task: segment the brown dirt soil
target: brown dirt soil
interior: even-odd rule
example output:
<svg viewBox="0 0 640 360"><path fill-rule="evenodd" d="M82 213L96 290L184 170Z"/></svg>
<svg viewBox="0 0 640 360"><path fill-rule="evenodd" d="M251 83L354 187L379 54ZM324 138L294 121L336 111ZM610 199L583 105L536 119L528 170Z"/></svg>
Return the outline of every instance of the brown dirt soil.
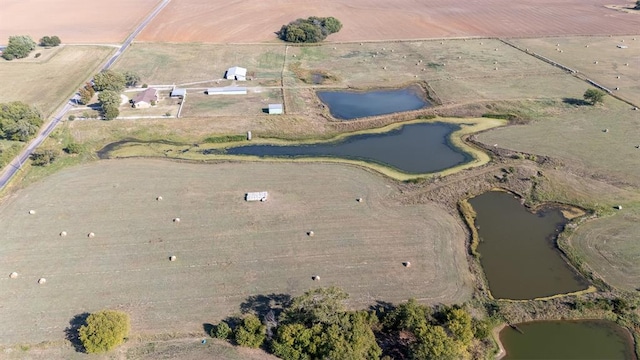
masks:
<svg viewBox="0 0 640 360"><path fill-rule="evenodd" d="M629 34L636 33L640 27L640 17L619 11L608 9L598 0L573 0L551 3L541 3L535 0L521 0L516 3L506 0L493 0L478 2L439 0L431 0L418 2L411 0L338 0L318 2L306 0L267 2L259 0L238 0L219 2L204 0L184 0L171 2L140 36L139 40L150 41L192 42L196 41L221 43L258 42L276 40L275 32L283 25L297 18L312 16L335 16L343 22L344 27L340 32L329 37L330 41L384 40L471 36L498 36L507 37L564 35ZM613 4L628 5L626 1L618 0Z"/></svg>
<svg viewBox="0 0 640 360"><path fill-rule="evenodd" d="M121 0L95 1L65 0L61 1L39 0L24 1L16 0L3 0L0 6L0 43L4 44L10 35L29 35L36 41L45 35L49 36L58 35L64 43L90 43L121 42L160 0L139 0L133 1Z"/></svg>
<svg viewBox="0 0 640 360"><path fill-rule="evenodd" d="M61 171L10 196L0 207L0 225L4 235L0 245L0 299L0 323L13 325L0 330L1 344L36 343L49 340L60 341L71 317L107 307L124 310L132 316L132 334L189 333L202 331L203 323L214 323L239 310L239 305L251 295L288 294L295 296L318 286L340 286L351 295L349 306L363 309L378 300L396 303L413 297L430 304L468 301L471 291L471 277L465 257L465 231L459 219L433 203L400 205L397 184L372 173L349 165L282 163L229 163L201 165L147 159L102 161ZM269 202L245 203L245 191L269 191ZM20 274L17 279L8 279L13 270ZM48 280L43 286L36 282L41 276ZM411 268L402 267L403 261L411 261ZM321 275L321 281L312 281L312 275ZM171 255L178 256L175 262L168 261ZM315 237L305 234L313 229Z"/></svg>

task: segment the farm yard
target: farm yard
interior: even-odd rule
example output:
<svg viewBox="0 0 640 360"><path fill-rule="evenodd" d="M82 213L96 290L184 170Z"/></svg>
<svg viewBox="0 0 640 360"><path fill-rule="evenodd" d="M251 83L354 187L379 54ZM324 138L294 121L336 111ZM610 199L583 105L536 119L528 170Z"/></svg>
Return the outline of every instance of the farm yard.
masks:
<svg viewBox="0 0 640 360"><path fill-rule="evenodd" d="M9 36L18 34L23 35L29 35L36 40L46 35L58 35L65 44L76 43L121 43L138 23L158 4L160 0L138 0L134 2L123 0L100 1L88 2L76 0L53 1L43 0L22 1L14 0L7 0L2 2L2 20L0 24L0 42L4 43Z"/></svg>
<svg viewBox="0 0 640 360"><path fill-rule="evenodd" d="M450 303L470 299L471 278L465 258L464 230L460 221L435 204L401 205L394 201L397 185L373 173L349 166L322 164L254 163L199 165L156 160L115 160L89 164L59 172L5 200L0 208L0 226L5 229L0 254L0 266L5 273L18 272L18 278L2 277L0 322L14 324L0 331L2 344L60 339L73 315L114 306L131 314L134 334L198 332L203 323L216 321L237 311L249 295L288 294L295 296L313 287L339 285L351 294L350 306L361 308L378 300L396 302L411 296L429 303ZM249 203L244 201L246 191L269 191L268 202ZM46 278L46 284L37 284L38 278ZM407 260L413 265L409 268L402 266ZM311 276L320 276L322 280L312 281Z"/></svg>
<svg viewBox="0 0 640 360"><path fill-rule="evenodd" d="M15 60L11 62L0 60L0 102L21 101L33 105L40 110L44 116L48 116L62 103L71 96L84 79L89 78L93 72L115 49L111 47L99 46L64 46L54 49L50 49L38 59Z"/></svg>
<svg viewBox="0 0 640 360"><path fill-rule="evenodd" d="M397 0L392 3L382 0L337 0L321 3L305 0L274 4L258 0L239 0L215 3L204 0L172 1L163 12L141 33L140 40L155 42L191 42L246 43L276 41L275 33L283 25L293 20L311 15L322 16L338 16L345 25L340 32L329 37L329 41L349 41L415 39L451 37L538 37L554 35L621 35L635 33L640 26L640 18L627 13L606 8L601 1L595 0L582 1L574 0L542 5L534 0L522 0L516 5L507 0L495 0L472 3L462 0L453 1L431 0L417 3L409 0ZM629 1L613 0L606 4L628 5Z"/></svg>

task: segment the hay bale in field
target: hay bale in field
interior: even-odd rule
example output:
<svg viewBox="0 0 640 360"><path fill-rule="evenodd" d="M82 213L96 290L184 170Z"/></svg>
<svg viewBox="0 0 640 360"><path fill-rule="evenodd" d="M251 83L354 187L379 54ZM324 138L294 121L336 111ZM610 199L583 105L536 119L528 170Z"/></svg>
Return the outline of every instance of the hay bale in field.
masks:
<svg viewBox="0 0 640 360"><path fill-rule="evenodd" d="M174 224L175 223L179 223L181 220L181 219L176 217L176 218L173 219Z"/></svg>
<svg viewBox="0 0 640 360"><path fill-rule="evenodd" d="M407 267L407 268L411 266L411 264L408 260L407 262L403 262L403 266Z"/></svg>
<svg viewBox="0 0 640 360"><path fill-rule="evenodd" d="M316 275L314 275L313 277L312 275L312 280L317 281L321 280L320 279L320 276Z"/></svg>
<svg viewBox="0 0 640 360"><path fill-rule="evenodd" d="M598 64L598 61L594 61L594 64Z"/></svg>
<svg viewBox="0 0 640 360"><path fill-rule="evenodd" d="M89 239L90 238L91 238L95 237L95 233L91 232L88 234Z"/></svg>
<svg viewBox="0 0 640 360"><path fill-rule="evenodd" d="M45 278L41 278L39 279L38 280L38 284L44 284L46 283L46 279Z"/></svg>
<svg viewBox="0 0 640 360"><path fill-rule="evenodd" d="M361 198L357 198L356 201L359 202L363 202L363 199Z"/></svg>
<svg viewBox="0 0 640 360"><path fill-rule="evenodd" d="M308 236L313 237L314 235L314 231L308 231L307 234Z"/></svg>
<svg viewBox="0 0 640 360"><path fill-rule="evenodd" d="M498 51L498 48L495 48L494 51Z"/></svg>
<svg viewBox="0 0 640 360"><path fill-rule="evenodd" d="M29 214L32 215L33 215L37 212L34 210L29 210Z"/></svg>
<svg viewBox="0 0 640 360"><path fill-rule="evenodd" d="M402 55L404 56L402 57L406 59L407 56L406 55Z"/></svg>
<svg viewBox="0 0 640 360"><path fill-rule="evenodd" d="M483 42L480 42L480 45L483 45Z"/></svg>
<svg viewBox="0 0 640 360"><path fill-rule="evenodd" d="M461 59L461 56L458 56L458 59Z"/></svg>
<svg viewBox="0 0 640 360"><path fill-rule="evenodd" d="M17 272L14 272L10 273L9 277L12 279L14 279L18 277L18 273Z"/></svg>
<svg viewBox="0 0 640 360"><path fill-rule="evenodd" d="M615 88L616 91L621 89L618 87Z"/></svg>
<svg viewBox="0 0 640 360"><path fill-rule="evenodd" d="M497 66L496 68L495 66L494 70L498 70Z"/></svg>
<svg viewBox="0 0 640 360"><path fill-rule="evenodd" d="M622 205L618 205L613 207L615 208L613 209L621 210L623 208Z"/></svg>
<svg viewBox="0 0 640 360"><path fill-rule="evenodd" d="M617 79L620 79L620 76L616 76Z"/></svg>
<svg viewBox="0 0 640 360"><path fill-rule="evenodd" d="M62 231L60 234L61 237L63 237L67 236L67 232L66 231Z"/></svg>
<svg viewBox="0 0 640 360"><path fill-rule="evenodd" d="M608 133L609 131L608 127L607 129L604 129L603 132Z"/></svg>
<svg viewBox="0 0 640 360"><path fill-rule="evenodd" d="M177 257L173 255L169 257L169 259L171 262L176 261Z"/></svg>
<svg viewBox="0 0 640 360"><path fill-rule="evenodd" d="M155 199L158 201L162 201L163 199L163 197L161 196L159 196Z"/></svg>

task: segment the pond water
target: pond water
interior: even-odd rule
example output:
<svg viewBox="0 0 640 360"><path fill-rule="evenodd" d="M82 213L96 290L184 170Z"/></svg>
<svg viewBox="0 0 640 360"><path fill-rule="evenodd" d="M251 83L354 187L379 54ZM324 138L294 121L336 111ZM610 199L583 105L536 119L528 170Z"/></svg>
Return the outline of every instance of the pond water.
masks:
<svg viewBox="0 0 640 360"><path fill-rule="evenodd" d="M420 90L414 87L394 90L383 90L362 92L354 91L318 91L317 95L329 108L331 114L334 118L348 120L371 116L382 115L406 111L415 110L431 106L431 104L420 95Z"/></svg>
<svg viewBox="0 0 640 360"><path fill-rule="evenodd" d="M610 321L598 320L584 320L582 321L546 321L523 323L516 325L520 332L510 327L505 327L500 333L500 339L508 354L502 360L525 359L593 359L621 360L636 359L630 333L625 329Z"/></svg>
<svg viewBox="0 0 640 360"><path fill-rule="evenodd" d="M586 289L589 283L568 264L562 256L555 243L557 235L567 221L558 208L547 208L535 213L529 212L514 195L505 192L491 191L474 198L469 201L476 213L476 220L480 241L477 249L480 255L480 261L488 281L490 291L495 298L512 299L530 299Z"/></svg>
<svg viewBox="0 0 640 360"><path fill-rule="evenodd" d="M361 160L380 164L394 168L406 173L417 174L436 172L470 161L471 156L450 144L449 139L451 133L459 129L459 126L445 123L418 123L405 125L389 132L373 134L363 134L350 136L338 142L286 146L266 145L252 145L236 147L227 149L225 153L233 155L250 155L264 157L334 157Z"/></svg>

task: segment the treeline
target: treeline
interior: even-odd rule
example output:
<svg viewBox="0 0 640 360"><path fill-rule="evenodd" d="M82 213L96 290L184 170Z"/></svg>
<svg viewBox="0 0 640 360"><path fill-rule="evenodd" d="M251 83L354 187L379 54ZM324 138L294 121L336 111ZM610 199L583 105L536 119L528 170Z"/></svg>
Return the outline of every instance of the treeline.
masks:
<svg viewBox="0 0 640 360"><path fill-rule="evenodd" d="M36 42L29 36L25 35L9 36L7 47L2 51L2 57L7 60L19 59L27 57L37 46ZM57 36L45 36L40 39L40 46L47 47L54 47L60 45L62 40ZM38 57L39 53L35 55Z"/></svg>
<svg viewBox="0 0 640 360"><path fill-rule="evenodd" d="M0 138L15 141L26 141L36 134L43 122L41 115L38 110L22 102L17 101L8 103L0 103Z"/></svg>
<svg viewBox="0 0 640 360"><path fill-rule="evenodd" d="M333 17L310 17L306 19L298 19L282 26L280 31L276 32L280 39L288 42L299 43L314 43L322 41L329 35L338 32L342 27L342 23L337 19Z"/></svg>
<svg viewBox="0 0 640 360"><path fill-rule="evenodd" d="M261 347L284 360L321 359L429 359L456 360L476 357L477 353L493 347L493 342L489 338L490 330L489 321L474 319L465 308L457 306L445 306L429 307L412 300L397 306L388 305L368 311L347 311L344 302L349 296L339 288L332 287L312 290L283 304L278 316L273 310L268 311L261 320L256 314L249 314L242 318L230 318L213 327L210 336L231 341L238 345L256 348Z"/></svg>

